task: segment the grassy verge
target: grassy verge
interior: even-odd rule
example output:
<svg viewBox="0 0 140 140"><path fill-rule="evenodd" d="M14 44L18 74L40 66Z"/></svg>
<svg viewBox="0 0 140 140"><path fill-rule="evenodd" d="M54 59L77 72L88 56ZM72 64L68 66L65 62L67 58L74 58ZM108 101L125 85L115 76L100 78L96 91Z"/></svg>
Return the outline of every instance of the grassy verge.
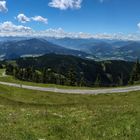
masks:
<svg viewBox="0 0 140 140"><path fill-rule="evenodd" d="M121 94L93 95L72 95L43 92L29 90L11 87L1 86L0 84L0 140L37 140L41 139L46 140L102 140L139 140L140 136L140 92L125 93Z"/></svg>

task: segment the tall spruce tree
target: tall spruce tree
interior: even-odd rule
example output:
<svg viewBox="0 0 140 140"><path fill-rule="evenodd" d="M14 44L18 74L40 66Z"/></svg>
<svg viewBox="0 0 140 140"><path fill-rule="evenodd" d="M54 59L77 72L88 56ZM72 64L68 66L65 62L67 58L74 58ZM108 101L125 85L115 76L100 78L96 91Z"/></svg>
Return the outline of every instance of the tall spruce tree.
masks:
<svg viewBox="0 0 140 140"><path fill-rule="evenodd" d="M129 83L132 84L136 81L140 81L140 63L138 58L137 60L132 71L132 74L131 74Z"/></svg>
<svg viewBox="0 0 140 140"><path fill-rule="evenodd" d="M46 70L47 72L46 68L44 68L42 74L42 82L45 83L46 83L47 79L47 75Z"/></svg>
<svg viewBox="0 0 140 140"><path fill-rule="evenodd" d="M96 80L94 84L94 85L98 87L102 85L101 75L99 74L97 74Z"/></svg>
<svg viewBox="0 0 140 140"><path fill-rule="evenodd" d="M76 86L77 84L77 74L75 69L71 66L67 74L67 78L68 80L67 84L71 86Z"/></svg>

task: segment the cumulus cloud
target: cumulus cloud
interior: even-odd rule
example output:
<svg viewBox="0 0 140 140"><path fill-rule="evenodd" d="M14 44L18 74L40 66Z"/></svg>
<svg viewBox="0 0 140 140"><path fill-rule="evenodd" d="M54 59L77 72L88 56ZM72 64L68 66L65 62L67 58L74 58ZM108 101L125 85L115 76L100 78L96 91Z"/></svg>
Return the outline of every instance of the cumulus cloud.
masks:
<svg viewBox="0 0 140 140"><path fill-rule="evenodd" d="M0 12L7 12L8 10L8 8L6 6L6 1L4 0L0 0Z"/></svg>
<svg viewBox="0 0 140 140"><path fill-rule="evenodd" d="M32 21L41 22L47 24L48 24L48 19L41 16L28 17L24 14L20 14L16 17L14 18L16 19L20 22L22 23L26 23Z"/></svg>
<svg viewBox="0 0 140 140"><path fill-rule="evenodd" d="M78 38L87 39L91 38L96 39L107 39L130 40L140 40L140 34L122 34L124 33L109 34L105 33L101 34L91 34L80 32L65 32L62 28L54 29L49 29L40 31L36 31L29 27L24 26L20 25L16 25L11 22L12 21L6 21L8 22L1 23L0 26L0 37L6 36L23 37L23 36L28 37L47 37L64 38L66 37L71 38ZM138 26L140 26L139 24Z"/></svg>
<svg viewBox="0 0 140 140"><path fill-rule="evenodd" d="M56 8L63 10L65 10L69 8L72 9L77 9L81 8L81 6L82 0L52 0L51 3L50 1L48 5L51 7Z"/></svg>
<svg viewBox="0 0 140 140"><path fill-rule="evenodd" d="M16 18L19 22L24 23L25 23L30 21L30 17L29 19L26 15L22 14L19 14Z"/></svg>
<svg viewBox="0 0 140 140"><path fill-rule="evenodd" d="M69 38L75 38L90 39L88 38L93 39L105 39L114 40L112 39L117 40L131 40L133 41L140 40L140 34L129 34L117 33L111 34L105 33L97 34L93 34L81 32L66 32L61 28L57 28L59 29L49 29L45 31L43 31L39 33L37 33L39 37L40 36L44 36L42 37L46 36L49 37L64 38L68 37Z"/></svg>
<svg viewBox="0 0 140 140"><path fill-rule="evenodd" d="M41 22L47 24L48 24L48 19L41 16L37 16L30 18L34 21Z"/></svg>
<svg viewBox="0 0 140 140"><path fill-rule="evenodd" d="M24 26L20 25L16 25L14 24L10 21L5 21L7 22L0 23L0 32L8 32L6 33L11 32L29 32L33 30L29 27Z"/></svg>

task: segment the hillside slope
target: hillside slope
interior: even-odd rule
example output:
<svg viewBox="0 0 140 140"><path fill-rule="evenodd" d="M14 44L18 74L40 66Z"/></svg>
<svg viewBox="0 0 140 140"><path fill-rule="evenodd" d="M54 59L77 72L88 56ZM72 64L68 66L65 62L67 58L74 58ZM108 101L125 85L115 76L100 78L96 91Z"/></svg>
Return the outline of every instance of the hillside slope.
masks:
<svg viewBox="0 0 140 140"><path fill-rule="evenodd" d="M21 58L16 60L17 67L21 69L21 73L24 72L22 69L31 69L26 71L33 71L29 73L35 73L36 70L40 72L44 75L49 74L49 76L53 77L53 80L49 81L49 82L57 84L58 79L63 77L63 84L65 84L70 80L72 80L79 85L81 81L84 86L92 86L96 83L94 82L100 82L97 84L100 84L104 86L117 85L124 85L128 83L130 74L132 70L134 63L122 61L108 61L96 62L92 60L87 60L72 56L64 55L48 54L46 55L34 58L30 57L31 58ZM34 77L33 75L30 77ZM47 72L50 71L51 69L51 72ZM28 80L27 78L24 79Z"/></svg>

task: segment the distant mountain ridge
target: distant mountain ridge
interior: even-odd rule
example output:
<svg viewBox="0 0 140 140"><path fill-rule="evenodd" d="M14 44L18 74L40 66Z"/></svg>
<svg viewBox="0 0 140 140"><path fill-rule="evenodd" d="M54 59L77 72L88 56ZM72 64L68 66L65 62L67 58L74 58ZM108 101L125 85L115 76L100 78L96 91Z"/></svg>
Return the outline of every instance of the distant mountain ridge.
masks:
<svg viewBox="0 0 140 140"><path fill-rule="evenodd" d="M27 55L31 56L36 55L42 55L51 53L58 54L72 55L76 56L83 57L83 58L88 56L88 54L87 53L76 50L74 50L62 47L58 45L56 45L43 39L39 39L33 38L31 39L22 40L14 41L16 40L12 41L1 42L0 45L0 55L4 57L2 58L8 59L12 59L20 57Z"/></svg>
<svg viewBox="0 0 140 140"><path fill-rule="evenodd" d="M117 40L94 39L90 39L70 38L51 38L47 37L37 38L27 38L23 37L17 38L11 37L3 37L5 38L0 38L0 59L12 59L22 57L26 57L31 56L33 57L52 53L56 54L69 55L77 56L82 58L98 60L98 61L107 60L119 60L134 61L138 58L140 58L140 42L138 41Z"/></svg>
<svg viewBox="0 0 140 140"><path fill-rule="evenodd" d="M49 37L48 41L49 40L64 47L69 48L70 48L81 51L88 53L88 54L96 56L99 60L125 60L134 61L138 58L140 58L140 41L115 40L96 39L76 39L68 38L54 39L56 38L50 39Z"/></svg>

